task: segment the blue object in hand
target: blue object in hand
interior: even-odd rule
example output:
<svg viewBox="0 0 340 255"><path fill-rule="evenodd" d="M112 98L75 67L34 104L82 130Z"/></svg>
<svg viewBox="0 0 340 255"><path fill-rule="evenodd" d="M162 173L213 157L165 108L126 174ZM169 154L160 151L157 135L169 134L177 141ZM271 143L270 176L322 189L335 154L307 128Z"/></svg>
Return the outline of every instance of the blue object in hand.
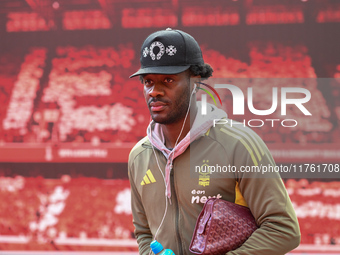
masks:
<svg viewBox="0 0 340 255"><path fill-rule="evenodd" d="M157 241L155 240L151 242L150 246L154 254L159 255L175 255L173 251L169 249L164 249L162 245Z"/></svg>

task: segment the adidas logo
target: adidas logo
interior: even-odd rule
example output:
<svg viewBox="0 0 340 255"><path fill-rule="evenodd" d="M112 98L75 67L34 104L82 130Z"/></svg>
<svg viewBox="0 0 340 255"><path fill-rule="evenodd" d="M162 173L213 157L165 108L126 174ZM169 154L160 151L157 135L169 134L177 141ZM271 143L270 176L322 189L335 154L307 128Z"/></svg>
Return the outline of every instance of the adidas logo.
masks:
<svg viewBox="0 0 340 255"><path fill-rule="evenodd" d="M143 181L141 183L142 186L148 184L153 183L157 182L156 181L150 169L145 173L147 174L143 177Z"/></svg>

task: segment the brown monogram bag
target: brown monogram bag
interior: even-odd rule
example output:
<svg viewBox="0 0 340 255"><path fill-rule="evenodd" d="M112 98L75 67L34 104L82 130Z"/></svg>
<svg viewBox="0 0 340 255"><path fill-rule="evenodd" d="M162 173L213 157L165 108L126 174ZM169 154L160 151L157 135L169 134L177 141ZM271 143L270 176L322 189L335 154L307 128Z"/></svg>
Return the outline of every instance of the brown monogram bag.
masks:
<svg viewBox="0 0 340 255"><path fill-rule="evenodd" d="M209 198L205 204L197 220L191 243L189 248L192 253L205 255L212 254L217 255L224 254L241 246L251 235L258 227L252 214L251 213L249 208L230 202L221 199L213 198Z"/></svg>

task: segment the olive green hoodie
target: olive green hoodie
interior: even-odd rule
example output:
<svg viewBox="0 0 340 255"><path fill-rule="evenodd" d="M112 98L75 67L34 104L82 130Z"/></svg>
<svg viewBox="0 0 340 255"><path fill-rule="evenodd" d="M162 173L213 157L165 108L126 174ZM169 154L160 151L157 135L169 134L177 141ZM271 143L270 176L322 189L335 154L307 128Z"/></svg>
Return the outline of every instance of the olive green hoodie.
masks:
<svg viewBox="0 0 340 255"><path fill-rule="evenodd" d="M265 144L256 133L240 124L236 125L213 125L213 120L227 117L224 112L210 105L211 113L204 117L197 116L189 134L174 148L175 152L167 149L162 142L163 138L158 124L151 122L148 129L148 136L139 141L132 150L129 157L129 176L131 187L131 201L134 227L140 254L147 255L150 251L150 244L157 232L157 239L165 248L172 249L176 255L184 255L191 254L189 247L197 217L202 209L205 202L209 197L216 197L229 201L248 206L256 220L259 227L241 247L227 254L251 254L262 255L285 254L299 245L300 241L300 233L297 219L289 197L282 181L278 173L265 174L253 171L266 167L275 166L273 159ZM165 188L169 182L169 189ZM161 226L158 233L157 230Z"/></svg>

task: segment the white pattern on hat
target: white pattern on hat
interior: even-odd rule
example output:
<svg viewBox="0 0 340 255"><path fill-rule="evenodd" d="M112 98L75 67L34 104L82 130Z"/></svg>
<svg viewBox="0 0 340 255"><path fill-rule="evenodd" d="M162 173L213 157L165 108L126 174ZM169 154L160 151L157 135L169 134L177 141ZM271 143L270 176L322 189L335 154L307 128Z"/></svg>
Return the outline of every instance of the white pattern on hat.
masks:
<svg viewBox="0 0 340 255"><path fill-rule="evenodd" d="M147 57L148 53L149 55L149 51L148 47L145 47L143 51L143 56L146 57Z"/></svg>
<svg viewBox="0 0 340 255"><path fill-rule="evenodd" d="M149 51L152 60L155 60L156 58L156 56L154 52L153 51L154 48L157 47L158 47L160 51L157 54L157 60L160 60L164 53L165 53L165 49L164 45L160 42L158 41L153 42L150 46L150 53Z"/></svg>
<svg viewBox="0 0 340 255"><path fill-rule="evenodd" d="M170 56L172 56L176 54L177 50L175 47L176 46L171 45L166 48L166 53Z"/></svg>

